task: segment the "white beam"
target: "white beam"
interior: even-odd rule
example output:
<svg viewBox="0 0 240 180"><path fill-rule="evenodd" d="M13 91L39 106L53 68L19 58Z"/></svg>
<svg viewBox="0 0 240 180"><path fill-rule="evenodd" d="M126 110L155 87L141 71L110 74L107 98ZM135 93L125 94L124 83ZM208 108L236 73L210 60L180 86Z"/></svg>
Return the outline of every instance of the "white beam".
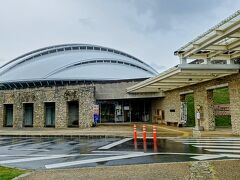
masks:
<svg viewBox="0 0 240 180"><path fill-rule="evenodd" d="M203 49L219 41L220 40L221 40L230 35L240 30L240 23L239 23L240 21L239 21L237 22L236 22L234 26L231 27L225 31L224 32L224 33L220 35L216 33L216 35L214 36L212 36L208 38L203 42L205 43L201 43L199 47L197 48L193 48L189 51L185 52L182 56L182 58L186 58L196 53L202 49Z"/></svg>
<svg viewBox="0 0 240 180"><path fill-rule="evenodd" d="M189 91L180 92L179 95L191 94L195 92L193 90L189 90Z"/></svg>
<svg viewBox="0 0 240 180"><path fill-rule="evenodd" d="M221 88L228 87L228 83L224 83L226 84L222 84L209 87L206 87L206 90L209 90Z"/></svg>

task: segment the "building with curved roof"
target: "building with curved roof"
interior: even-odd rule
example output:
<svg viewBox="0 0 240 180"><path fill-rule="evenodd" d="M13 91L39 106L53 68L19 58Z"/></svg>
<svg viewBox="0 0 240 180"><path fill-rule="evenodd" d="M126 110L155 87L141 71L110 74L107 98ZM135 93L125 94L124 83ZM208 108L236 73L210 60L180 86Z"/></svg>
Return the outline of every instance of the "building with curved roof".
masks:
<svg viewBox="0 0 240 180"><path fill-rule="evenodd" d="M2 107L0 104L0 123L3 126L18 127L49 127L63 128L75 126L80 127L89 127L93 121L93 118L99 122L119 122L150 121L150 101L143 101L143 97L127 94L126 88L150 77L157 75L157 72L149 65L135 57L123 52L110 48L87 44L62 44L38 49L22 55L8 62L0 67L0 92ZM150 97L155 96L150 93Z"/></svg>
<svg viewBox="0 0 240 180"><path fill-rule="evenodd" d="M62 44L64 45L51 46L33 51L25 54L16 58L0 67L0 78L2 83L15 83L15 85L22 82L59 81L80 81L84 80L91 81L117 80L149 78L156 75L157 73L152 67L140 60L126 53L114 49L88 44Z"/></svg>

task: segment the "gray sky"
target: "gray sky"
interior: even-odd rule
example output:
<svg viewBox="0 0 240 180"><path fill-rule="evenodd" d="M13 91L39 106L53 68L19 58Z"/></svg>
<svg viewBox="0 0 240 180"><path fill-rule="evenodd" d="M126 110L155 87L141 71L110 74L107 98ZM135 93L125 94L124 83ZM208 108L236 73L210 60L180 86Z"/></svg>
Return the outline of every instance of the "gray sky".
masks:
<svg viewBox="0 0 240 180"><path fill-rule="evenodd" d="M216 24L239 9L240 5L240 0L0 0L0 65L20 55L32 50L51 45L67 43L89 43L114 48L125 52L137 57L155 67L159 72L178 63L178 58L173 55L173 52Z"/></svg>

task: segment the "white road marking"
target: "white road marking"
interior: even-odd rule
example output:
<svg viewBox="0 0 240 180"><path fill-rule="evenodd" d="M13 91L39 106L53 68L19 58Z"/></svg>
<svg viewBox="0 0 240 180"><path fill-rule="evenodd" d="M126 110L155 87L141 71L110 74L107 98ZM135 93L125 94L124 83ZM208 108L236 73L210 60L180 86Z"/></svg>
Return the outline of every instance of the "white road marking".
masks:
<svg viewBox="0 0 240 180"><path fill-rule="evenodd" d="M191 157L189 158L200 160L216 159L217 158L226 157L223 155L207 155L203 154L203 155Z"/></svg>
<svg viewBox="0 0 240 180"><path fill-rule="evenodd" d="M25 162L34 161L53 159L67 157L77 156L75 155L52 155L52 156L36 157L30 158L18 159L10 160L6 160L0 161L0 164L7 164L14 163Z"/></svg>
<svg viewBox="0 0 240 180"><path fill-rule="evenodd" d="M19 141L22 143L16 143L4 146L2 147L5 148L10 148L18 146L22 146L30 143L32 143L28 141L30 140L26 140L22 141Z"/></svg>
<svg viewBox="0 0 240 180"><path fill-rule="evenodd" d="M180 142L185 141L240 141L240 137L239 139L227 139L224 138L220 139L177 139L174 141L182 141Z"/></svg>
<svg viewBox="0 0 240 180"><path fill-rule="evenodd" d="M230 149L232 150L220 149L204 149L211 152L217 152L224 153L222 152L236 153L240 153L240 150L234 150Z"/></svg>
<svg viewBox="0 0 240 180"><path fill-rule="evenodd" d="M217 148L220 149L218 148L225 149L240 149L240 146L215 146L201 145L193 145L194 147L203 148Z"/></svg>
<svg viewBox="0 0 240 180"><path fill-rule="evenodd" d="M236 144L231 142L229 143L223 143L219 142L221 143L215 142L216 143L210 142L212 143L207 143L203 142L205 143L184 143L182 144L186 144L190 145L188 144L193 145L209 145L224 146L240 146L240 144Z"/></svg>
<svg viewBox="0 0 240 180"><path fill-rule="evenodd" d="M104 153L102 152L107 153L112 153L125 154L138 153L142 153L142 152L128 151L91 151L94 153Z"/></svg>
<svg viewBox="0 0 240 180"><path fill-rule="evenodd" d="M192 140L204 140L202 141L207 140L232 140L232 141L236 140L240 141L240 138L191 138L187 139L175 139L176 140L182 141L180 140L184 141L189 140L191 141Z"/></svg>
<svg viewBox="0 0 240 180"><path fill-rule="evenodd" d="M50 150L44 149L35 149L27 148L21 149L23 148L18 148L13 150L26 151L40 151L47 152Z"/></svg>
<svg viewBox="0 0 240 180"><path fill-rule="evenodd" d="M227 157L234 158L240 158L240 155L236 154L221 154L219 155L223 155Z"/></svg>
<svg viewBox="0 0 240 180"><path fill-rule="evenodd" d="M105 146L99 148L97 149L101 149L104 150L109 149L113 147L121 144L133 139L134 138L126 138L119 141L115 142L114 142Z"/></svg>
<svg viewBox="0 0 240 180"><path fill-rule="evenodd" d="M221 140L217 141L213 140L208 140L210 141L176 141L174 142L185 143L212 143L216 142L217 144L217 142L224 143L240 143L240 141L235 141Z"/></svg>
<svg viewBox="0 0 240 180"><path fill-rule="evenodd" d="M153 155L158 154L156 153L138 153L136 154L130 154L126 155L114 156L102 158L97 158L85 160L74 161L62 163L58 163L54 164L45 165L45 168L50 169L54 168L67 167L76 165L80 165L85 164L94 163L108 161L123 159L125 159L139 157Z"/></svg>

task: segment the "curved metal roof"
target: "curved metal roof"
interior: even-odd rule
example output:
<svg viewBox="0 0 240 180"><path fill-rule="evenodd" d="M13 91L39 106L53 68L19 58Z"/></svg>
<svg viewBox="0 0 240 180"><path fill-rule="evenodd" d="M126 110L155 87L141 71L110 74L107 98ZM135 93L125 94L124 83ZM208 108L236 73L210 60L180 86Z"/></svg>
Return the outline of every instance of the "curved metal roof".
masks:
<svg viewBox="0 0 240 180"><path fill-rule="evenodd" d="M89 80L93 81L116 80L139 79L152 77L158 74L152 67L140 60L126 53L114 49L88 44L63 44L43 48L27 53L12 60L0 67L0 80L2 83L11 82L28 82L35 81L58 80Z"/></svg>

